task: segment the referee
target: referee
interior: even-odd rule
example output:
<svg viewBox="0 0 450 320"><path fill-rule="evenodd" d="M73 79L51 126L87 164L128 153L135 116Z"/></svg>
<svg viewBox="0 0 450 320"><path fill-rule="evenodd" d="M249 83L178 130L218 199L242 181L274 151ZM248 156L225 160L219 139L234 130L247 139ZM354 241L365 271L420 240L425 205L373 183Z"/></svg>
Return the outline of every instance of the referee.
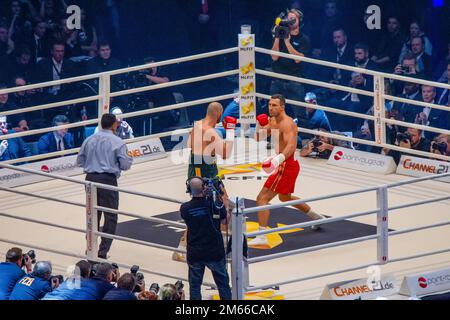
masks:
<svg viewBox="0 0 450 320"><path fill-rule="evenodd" d="M95 134L86 139L82 145L77 158L77 164L85 170L87 181L117 186L117 177L118 179L122 170L129 170L132 164L132 159L128 154L126 145L115 133L118 127L118 123L115 114L104 114L101 119L101 125L102 129ZM97 192L97 201L99 206L115 209L119 207L119 192L99 188ZM104 225L102 229L102 233L115 234L117 223L117 214L104 212ZM113 239L101 238L101 241L98 253L99 258L107 259L107 254L110 249ZM100 231L100 222L102 211L98 211L98 227Z"/></svg>

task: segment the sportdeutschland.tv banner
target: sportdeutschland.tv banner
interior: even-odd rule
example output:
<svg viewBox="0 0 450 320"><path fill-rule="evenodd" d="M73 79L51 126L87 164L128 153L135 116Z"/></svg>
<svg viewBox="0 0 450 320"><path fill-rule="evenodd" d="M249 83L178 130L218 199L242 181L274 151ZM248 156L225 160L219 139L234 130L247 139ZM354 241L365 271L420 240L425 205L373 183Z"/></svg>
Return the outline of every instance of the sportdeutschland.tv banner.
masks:
<svg viewBox="0 0 450 320"><path fill-rule="evenodd" d="M21 167L58 175L67 176L74 176L83 174L83 169L78 167L76 164L77 155L73 155L49 160L45 160L21 166ZM128 149L128 153L133 159L133 164L140 163L163 158L167 156L163 146L159 138L157 139L149 139L127 145ZM15 187L50 180L53 178L7 169L0 169L0 185L10 187Z"/></svg>

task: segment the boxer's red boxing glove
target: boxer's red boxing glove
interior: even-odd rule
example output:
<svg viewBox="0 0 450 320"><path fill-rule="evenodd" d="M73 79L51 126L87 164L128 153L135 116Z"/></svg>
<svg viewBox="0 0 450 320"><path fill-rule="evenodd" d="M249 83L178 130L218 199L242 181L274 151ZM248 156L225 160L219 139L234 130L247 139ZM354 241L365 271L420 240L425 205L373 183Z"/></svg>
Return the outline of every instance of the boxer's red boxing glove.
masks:
<svg viewBox="0 0 450 320"><path fill-rule="evenodd" d="M226 131L226 141L233 141L234 139L235 131L237 123L237 119L233 117L229 116L228 116L224 118L224 127Z"/></svg>
<svg viewBox="0 0 450 320"><path fill-rule="evenodd" d="M224 118L224 126L225 130L232 130L236 129L237 121L237 119L233 117L229 116L228 116Z"/></svg>
<svg viewBox="0 0 450 320"><path fill-rule="evenodd" d="M258 118L256 118L260 126L263 127L267 126L269 123L269 116L266 114L261 114L256 117Z"/></svg>

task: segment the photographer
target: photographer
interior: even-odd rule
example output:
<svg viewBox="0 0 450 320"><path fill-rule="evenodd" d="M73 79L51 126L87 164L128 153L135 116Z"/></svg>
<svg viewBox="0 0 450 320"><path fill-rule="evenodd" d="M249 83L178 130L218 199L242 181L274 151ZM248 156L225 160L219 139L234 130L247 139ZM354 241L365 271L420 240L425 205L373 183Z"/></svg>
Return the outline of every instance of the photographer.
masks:
<svg viewBox="0 0 450 320"><path fill-rule="evenodd" d="M95 271L91 278L81 282L81 287L77 292L72 298L74 300L102 300L106 293L115 287L111 282L116 282L119 275L118 270L114 268L111 264L107 263L100 263L92 267Z"/></svg>
<svg viewBox="0 0 450 320"><path fill-rule="evenodd" d="M305 56L310 50L310 38L304 34L300 30L303 18L303 13L295 8L288 11L286 19L284 13L278 18L274 30L274 40L272 50L299 56ZM302 84L292 81L278 79L274 79L271 84L270 91L270 95L277 94L281 94L288 99L299 101L304 97L304 88ZM274 72L299 77L304 77L304 64L298 60L294 60L282 57L276 55L272 55L272 67ZM303 107L289 106L287 109L287 114L293 118L306 118L306 113Z"/></svg>
<svg viewBox="0 0 450 320"><path fill-rule="evenodd" d="M89 277L91 272L91 265L88 261L84 260L80 260L75 266L74 273L70 276L64 282L60 284L58 288L46 294L41 300L86 300L86 296L80 293L80 289L84 286L86 281L89 281Z"/></svg>
<svg viewBox="0 0 450 320"><path fill-rule="evenodd" d="M162 286L159 292L159 300L185 300L185 294L183 289L183 285L181 281L177 281L175 285L170 283L166 284Z"/></svg>
<svg viewBox="0 0 450 320"><path fill-rule="evenodd" d="M430 152L431 145L429 140L423 137L423 131L419 129L412 128L408 128L406 132L402 133L397 133L397 137L395 145L405 148L409 149L422 151L426 152ZM402 153L395 151L387 149L383 149L382 153L388 156L392 156L397 165L399 163Z"/></svg>
<svg viewBox="0 0 450 320"><path fill-rule="evenodd" d="M25 267L27 268L27 272L31 272L32 268L32 259L27 255L23 255L21 248L12 248L6 252L6 262L0 263L0 300L8 300L12 291L18 280L22 278L26 274L22 268Z"/></svg>
<svg viewBox="0 0 450 320"><path fill-rule="evenodd" d="M133 292L137 283L135 277L130 273L126 273L120 277L117 282L117 288L114 288L107 292L103 299L104 300L137 300L136 296Z"/></svg>
<svg viewBox="0 0 450 320"><path fill-rule="evenodd" d="M193 177L186 182L188 191L192 195L192 200L181 205L180 212L187 226L187 261L189 268L189 276L190 300L202 300L201 289L205 268L208 267L211 271L218 289L221 300L231 300L231 290L229 284L229 278L226 266L225 251L220 225L222 220L227 220L227 212L223 203L221 204L220 193L212 197L208 194L211 192L209 182L200 177ZM220 186L216 185L213 189L219 190ZM216 197L220 197L218 202Z"/></svg>
<svg viewBox="0 0 450 320"><path fill-rule="evenodd" d="M437 154L443 155L450 156L450 135L440 134L439 136L434 139L431 143L431 147L430 152Z"/></svg>
<svg viewBox="0 0 450 320"><path fill-rule="evenodd" d="M333 140L327 137L323 136L317 136L307 144L300 152L300 157L314 157L322 159L328 159L332 152L334 148L333 144ZM318 129L323 132L329 132L323 129Z"/></svg>
<svg viewBox="0 0 450 320"><path fill-rule="evenodd" d="M26 275L19 280L16 284L10 296L9 300L39 300L45 296L46 294L59 286L59 281L58 277L52 277L52 266L50 262L46 261L41 261L36 263L31 274Z"/></svg>

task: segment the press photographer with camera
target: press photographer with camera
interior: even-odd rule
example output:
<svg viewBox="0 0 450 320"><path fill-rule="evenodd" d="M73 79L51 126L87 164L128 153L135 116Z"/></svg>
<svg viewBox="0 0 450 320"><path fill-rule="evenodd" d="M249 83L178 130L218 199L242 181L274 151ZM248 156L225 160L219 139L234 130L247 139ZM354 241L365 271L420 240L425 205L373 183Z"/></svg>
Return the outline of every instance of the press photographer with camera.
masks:
<svg viewBox="0 0 450 320"><path fill-rule="evenodd" d="M419 129L412 128L408 128L406 132L398 132L396 138L395 145L403 148L421 151L430 152L431 145L430 141L423 136L423 131ZM393 150L385 149L381 153L388 156L392 156L397 165L400 160L402 154L408 154Z"/></svg>
<svg viewBox="0 0 450 320"><path fill-rule="evenodd" d="M131 273L125 273L118 279L117 283L117 287L110 290L106 294L103 298L103 300L137 300L137 296L133 293L137 283L135 276Z"/></svg>
<svg viewBox="0 0 450 320"><path fill-rule="evenodd" d="M15 247L8 250L6 254L6 261L1 263L0 264L0 300L8 300L17 282L26 274L23 268L26 268L28 274L32 271L32 258L27 254L23 254L20 248Z"/></svg>
<svg viewBox="0 0 450 320"><path fill-rule="evenodd" d="M160 290L159 293L159 300L164 300L168 301L173 300L179 301L177 300L185 300L184 285L181 280L179 280L174 284L168 283L163 285Z"/></svg>
<svg viewBox="0 0 450 320"><path fill-rule="evenodd" d="M81 288L78 290L76 290L76 296L72 297L73 300L102 300L106 293L114 288L113 282L117 282L117 280L120 276L118 269L109 263L101 263L95 264L91 267L91 273L90 278L85 281L81 281Z"/></svg>
<svg viewBox="0 0 450 320"><path fill-rule="evenodd" d="M300 157L314 157L322 159L328 159L332 152L334 148L333 144L333 140L327 137L323 136L317 136L309 142L300 152ZM329 132L324 129L319 129L319 131L325 132Z"/></svg>
<svg viewBox="0 0 450 320"><path fill-rule="evenodd" d="M52 264L47 261L39 261L34 265L33 272L22 277L16 284L10 296L9 300L39 300L43 298L46 294L54 289L58 288L60 282L60 276L52 276Z"/></svg>
<svg viewBox="0 0 450 320"><path fill-rule="evenodd" d="M430 152L437 154L443 155L450 156L450 135L440 134L439 136L434 139L431 143L431 147Z"/></svg>
<svg viewBox="0 0 450 320"><path fill-rule="evenodd" d="M224 244L221 229L221 223L227 222L227 211L222 200L221 183L218 179L210 179L198 177L191 177L186 183L188 193L192 196L191 200L181 205L180 210L181 216L184 220L187 226L187 261L189 268L189 278L190 300L202 300L201 289L205 268L208 267L211 271L218 289L221 300L231 300L231 291L229 283L229 277L226 266L226 258Z"/></svg>
<svg viewBox="0 0 450 320"><path fill-rule="evenodd" d="M283 13L277 18L273 32L274 39L272 49L274 51L296 55L302 57L306 55L310 49L310 41L309 37L301 32L300 28L302 24L303 17L303 13L296 9L290 9L287 14ZM270 94L282 94L287 99L299 101L304 97L305 90L302 84L297 82L278 79L273 79L271 85L270 90ZM304 75L304 64L299 60L294 60L282 57L276 55L272 55L272 67L274 72L292 76L301 77ZM287 114L293 118L306 118L306 112L304 108L293 106L289 106L287 109Z"/></svg>

